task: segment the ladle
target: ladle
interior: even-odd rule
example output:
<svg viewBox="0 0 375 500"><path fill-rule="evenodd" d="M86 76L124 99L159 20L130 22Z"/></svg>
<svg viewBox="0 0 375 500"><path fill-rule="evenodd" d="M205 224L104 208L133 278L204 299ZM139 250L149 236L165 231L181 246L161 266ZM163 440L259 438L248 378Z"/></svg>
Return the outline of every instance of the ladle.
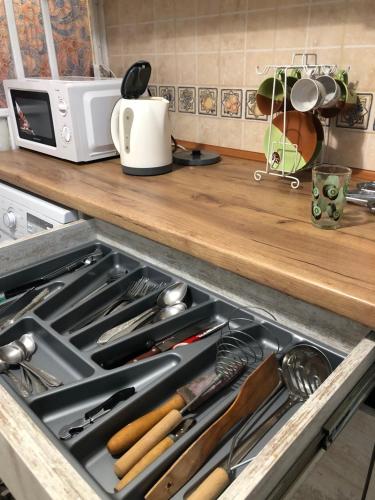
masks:
<svg viewBox="0 0 375 500"><path fill-rule="evenodd" d="M159 313L159 320L165 319L186 310L186 304L180 302L184 299L187 292L187 285L181 282L177 282L164 289L158 296L156 302L157 305L152 307L131 319L107 331L100 336L97 341L98 344L104 344L116 339L131 332L146 321Z"/></svg>

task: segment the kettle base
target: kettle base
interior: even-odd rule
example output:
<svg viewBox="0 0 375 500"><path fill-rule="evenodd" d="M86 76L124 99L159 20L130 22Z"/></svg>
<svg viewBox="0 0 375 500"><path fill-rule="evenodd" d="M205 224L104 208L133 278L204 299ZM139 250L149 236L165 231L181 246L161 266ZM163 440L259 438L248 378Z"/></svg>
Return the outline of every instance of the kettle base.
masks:
<svg viewBox="0 0 375 500"><path fill-rule="evenodd" d="M128 175L139 176L150 176L159 175L171 172L172 170L172 164L165 165L165 166L142 168L130 167L122 165L122 172Z"/></svg>

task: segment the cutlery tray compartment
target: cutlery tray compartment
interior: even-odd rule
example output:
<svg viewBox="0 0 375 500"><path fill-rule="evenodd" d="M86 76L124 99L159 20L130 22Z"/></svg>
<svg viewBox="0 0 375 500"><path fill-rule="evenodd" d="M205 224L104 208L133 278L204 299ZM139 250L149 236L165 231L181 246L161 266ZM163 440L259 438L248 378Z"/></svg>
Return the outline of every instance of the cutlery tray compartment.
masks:
<svg viewBox="0 0 375 500"><path fill-rule="evenodd" d="M61 341L58 335L41 324L37 318L28 317L22 319L13 326L4 331L0 336L0 345L4 345L18 339L24 334L29 333L33 333L37 346L37 348L31 359L31 364L50 373L63 382L64 386L83 379L90 377L94 374L95 370L90 360L86 360L70 349L65 343ZM21 370L12 368L12 372L17 372Z"/></svg>
<svg viewBox="0 0 375 500"><path fill-rule="evenodd" d="M251 311L246 310L191 283L187 283L186 310L170 318L142 325L132 332L105 345L96 344L98 337L103 333L155 305L160 290L153 290L124 304L122 309L94 319L91 324L79 326L82 321L103 310L119 298L138 280L167 285L180 280L177 276L165 272L122 251L99 242L95 242L68 253L0 278L0 290L5 290L44 275L99 248L103 255L96 263L56 278L60 288L40 306L0 334L0 346L17 339L24 333L33 332L38 347L31 360L33 364L60 378L65 385L22 399L6 376L0 374L0 383L13 393L34 420L98 493L101 498L132 499L141 498L160 476L203 431L224 412L234 399L247 375L273 351L280 358L294 344L306 342L318 347L327 355L334 369L342 361L342 354L307 338ZM218 331L194 343L167 350L149 358L134 362L131 360L166 339L183 332L183 340L212 325L229 321L232 330L240 330L248 335L250 366L235 380L197 410L195 425L161 456L122 491L114 494L114 487L118 480L112 467L117 458L111 456L106 447L107 440L125 425L155 408L175 394L176 389L187 384L208 370L214 370L217 351L216 344L222 333ZM63 426L71 423L118 391L133 386L136 392L68 440L59 440L58 433ZM218 461L229 445L235 427L227 435L209 462ZM176 496L177 499L206 473L207 463ZM278 406L286 397L285 390L273 405ZM120 268L122 275L117 277L116 273ZM115 276L114 280L107 280L109 276ZM291 417L289 412L283 421ZM19 369L13 371L18 376Z"/></svg>
<svg viewBox="0 0 375 500"><path fill-rule="evenodd" d="M85 302L93 295L98 293L97 288L106 289L111 283L116 284L130 272L139 267L139 263L133 259L115 252L106 255L95 264L89 267L86 272L65 287L58 296L54 296L46 303L40 306L36 311L37 315L43 319L47 319L50 321L59 316L68 309L77 307L81 302Z"/></svg>
<svg viewBox="0 0 375 500"><path fill-rule="evenodd" d="M26 283L42 278L51 273L64 267L77 260L82 259L87 255L97 251L102 254L99 261L112 251L109 247L100 243L93 243L93 244L81 246L75 250L67 253L62 253L57 256L39 263L2 276L0 276L0 294L10 289L14 289ZM65 285L73 281L89 268L83 266L76 270L63 276L58 276L51 282L56 281L61 285Z"/></svg>

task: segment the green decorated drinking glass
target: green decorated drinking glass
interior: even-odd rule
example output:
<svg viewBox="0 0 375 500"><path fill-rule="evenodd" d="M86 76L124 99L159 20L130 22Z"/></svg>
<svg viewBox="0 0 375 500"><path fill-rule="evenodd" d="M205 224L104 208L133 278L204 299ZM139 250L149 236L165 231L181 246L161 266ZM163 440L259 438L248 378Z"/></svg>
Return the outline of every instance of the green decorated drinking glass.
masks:
<svg viewBox="0 0 375 500"><path fill-rule="evenodd" d="M315 166L312 170L312 203L311 218L314 225L323 229L335 229L339 227L343 216L344 208L352 170L347 167L332 165Z"/></svg>

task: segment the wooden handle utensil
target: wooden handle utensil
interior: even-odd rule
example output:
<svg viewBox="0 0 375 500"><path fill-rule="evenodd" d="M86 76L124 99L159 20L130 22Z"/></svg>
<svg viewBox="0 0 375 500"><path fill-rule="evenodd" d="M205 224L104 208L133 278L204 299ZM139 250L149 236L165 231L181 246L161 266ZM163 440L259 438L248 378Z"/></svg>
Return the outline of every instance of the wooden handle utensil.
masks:
<svg viewBox="0 0 375 500"><path fill-rule="evenodd" d="M210 454L214 451L222 437L238 422L244 417L253 412L272 392L279 382L278 363L273 353L247 378L235 400L225 413L208 428L180 457L144 497L148 500L156 500L169 498L177 492L197 471L204 463Z"/></svg>
<svg viewBox="0 0 375 500"><path fill-rule="evenodd" d="M231 481L227 471L221 467L216 467L210 474L199 486L192 494L187 497L187 500L216 500L219 496L229 485Z"/></svg>
<svg viewBox="0 0 375 500"><path fill-rule="evenodd" d="M173 445L175 441L168 436L161 441L153 448L149 452L145 454L143 458L133 466L115 486L115 491L118 492L122 490L126 486L134 479L169 448Z"/></svg>
<svg viewBox="0 0 375 500"><path fill-rule="evenodd" d="M113 436L107 443L107 448L112 455L117 455L122 453L134 444L148 431L173 409L180 410L186 405L186 403L182 396L176 393L163 404L150 412L135 420L124 427Z"/></svg>
<svg viewBox="0 0 375 500"><path fill-rule="evenodd" d="M181 421L183 417L178 410L175 409L170 411L167 415L148 431L146 434L115 462L114 467L115 472L118 477L121 478L149 451L176 427Z"/></svg>

